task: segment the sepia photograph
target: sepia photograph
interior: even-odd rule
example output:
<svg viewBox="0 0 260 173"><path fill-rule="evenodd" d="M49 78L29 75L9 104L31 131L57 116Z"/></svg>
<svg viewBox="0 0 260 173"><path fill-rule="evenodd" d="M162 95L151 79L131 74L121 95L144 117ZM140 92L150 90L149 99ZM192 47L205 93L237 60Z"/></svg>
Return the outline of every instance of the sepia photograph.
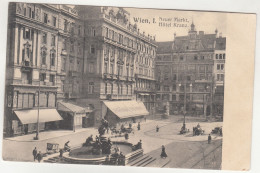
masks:
<svg viewBox="0 0 260 173"><path fill-rule="evenodd" d="M221 170L223 159L223 137L226 131L225 122L226 80L226 62L230 58L227 53L231 50L227 43L229 37L227 29L230 24L227 12L219 12L180 10L152 9L106 6L52 4L21 2L9 2L8 9L4 105L3 126L2 159L6 161L17 162L27 162L51 164L68 164L143 167Z"/></svg>

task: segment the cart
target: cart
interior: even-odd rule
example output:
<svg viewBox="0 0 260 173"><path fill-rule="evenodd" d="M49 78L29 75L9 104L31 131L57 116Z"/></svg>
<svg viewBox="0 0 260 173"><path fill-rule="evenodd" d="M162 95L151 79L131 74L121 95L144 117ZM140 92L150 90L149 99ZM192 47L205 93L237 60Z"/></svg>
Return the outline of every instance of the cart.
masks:
<svg viewBox="0 0 260 173"><path fill-rule="evenodd" d="M46 152L49 153L55 153L59 152L59 144L55 143L47 143L47 148Z"/></svg>

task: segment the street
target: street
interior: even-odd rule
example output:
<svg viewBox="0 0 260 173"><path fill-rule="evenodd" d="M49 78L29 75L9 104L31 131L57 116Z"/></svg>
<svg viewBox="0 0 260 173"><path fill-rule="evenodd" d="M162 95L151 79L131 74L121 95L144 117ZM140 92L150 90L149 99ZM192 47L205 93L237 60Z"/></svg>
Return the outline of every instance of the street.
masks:
<svg viewBox="0 0 260 173"><path fill-rule="evenodd" d="M182 116L173 116L168 119L147 120L146 122L141 123L141 131L137 130L136 124L133 126L134 132L129 135L128 141L135 144L141 139L143 144L144 154L147 154L155 158L160 159L161 147L163 145L165 146L169 161L164 167L175 168L193 168L216 169L221 169L222 139L223 138L217 135L212 135L212 144L207 144L207 137L213 128L218 126L222 126L222 122L205 122L201 119L190 117L186 117L186 126L191 132L182 135L178 134L182 126L183 120ZM11 161L33 161L32 151L35 147L43 153L46 152L46 142L57 143L63 148L64 143L69 140L71 146L76 146L82 144L90 134L97 135L97 129L93 128L88 128L76 133L69 132L65 135L57 136L44 140L38 141L28 140L28 136L23 138L27 140L21 140L21 137L14 137L18 139L3 139L3 159ZM203 135L197 136L192 136L192 127L196 126L198 123L205 132ZM120 141L125 140L124 137L119 137L110 139L113 141ZM41 135L46 135L56 133L54 132L50 132ZM156 132L156 126L159 125L159 132ZM14 148L19 148L19 150L14 150Z"/></svg>

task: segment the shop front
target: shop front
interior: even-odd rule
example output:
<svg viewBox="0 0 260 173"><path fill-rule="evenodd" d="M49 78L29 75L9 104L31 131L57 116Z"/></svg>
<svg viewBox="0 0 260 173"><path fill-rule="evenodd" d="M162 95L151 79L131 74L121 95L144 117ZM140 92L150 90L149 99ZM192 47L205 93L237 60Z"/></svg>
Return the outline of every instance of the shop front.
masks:
<svg viewBox="0 0 260 173"><path fill-rule="evenodd" d="M87 127L88 120L88 116L87 115L92 111L87 108L81 107L73 103L65 102L58 102L57 105L57 109L63 118L64 120L60 125L62 129L66 129L76 131L77 129L81 129L83 127Z"/></svg>
<svg viewBox="0 0 260 173"><path fill-rule="evenodd" d="M39 111L36 109L29 109L27 110L16 110L14 111L15 117L12 121L12 134L15 135L21 135L35 132L37 129L37 124L39 121L39 128L41 131L46 130L58 129L60 121L64 119L60 116L56 109L39 109Z"/></svg>

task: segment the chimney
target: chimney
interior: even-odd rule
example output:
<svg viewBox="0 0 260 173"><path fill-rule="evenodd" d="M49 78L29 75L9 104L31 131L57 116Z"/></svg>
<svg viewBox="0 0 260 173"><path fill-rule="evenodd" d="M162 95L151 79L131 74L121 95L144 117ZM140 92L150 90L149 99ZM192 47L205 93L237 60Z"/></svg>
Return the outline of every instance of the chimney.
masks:
<svg viewBox="0 0 260 173"><path fill-rule="evenodd" d="M222 33L220 32L219 34L219 38L222 38Z"/></svg>

